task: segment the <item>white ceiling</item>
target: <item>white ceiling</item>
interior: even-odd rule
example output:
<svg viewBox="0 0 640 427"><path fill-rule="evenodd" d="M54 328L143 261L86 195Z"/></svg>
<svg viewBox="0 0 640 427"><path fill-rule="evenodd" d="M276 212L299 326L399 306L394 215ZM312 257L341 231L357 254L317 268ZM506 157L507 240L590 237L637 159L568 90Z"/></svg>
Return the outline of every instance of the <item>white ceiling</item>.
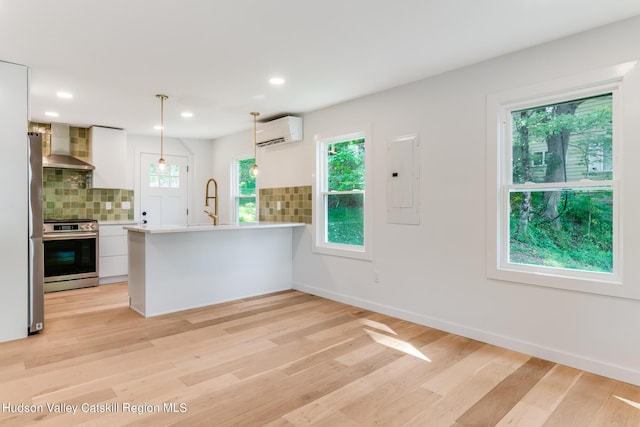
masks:
<svg viewBox="0 0 640 427"><path fill-rule="evenodd" d="M270 0L0 0L0 60L27 65L31 68L30 107L33 122L61 122L79 126L99 125L125 128L131 134L158 134L152 127L160 122L159 92L170 96L165 105L165 135L188 138L214 138L252 127L251 111L259 111L262 119L307 112L565 36L640 14L640 1L617 0ZM276 75L286 79L286 85L273 88L267 80ZM71 101L56 98L59 89L74 93ZM43 115L47 110L60 113L56 120ZM195 117L184 120L179 113L189 110Z"/></svg>

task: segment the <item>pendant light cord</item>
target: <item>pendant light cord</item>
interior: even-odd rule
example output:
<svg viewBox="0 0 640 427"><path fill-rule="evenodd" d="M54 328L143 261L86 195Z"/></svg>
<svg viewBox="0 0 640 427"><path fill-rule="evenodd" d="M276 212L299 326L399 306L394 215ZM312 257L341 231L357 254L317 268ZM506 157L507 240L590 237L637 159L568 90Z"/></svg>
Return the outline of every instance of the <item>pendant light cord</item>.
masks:
<svg viewBox="0 0 640 427"><path fill-rule="evenodd" d="M254 164L251 169L249 174L255 178L258 174L258 170L259 170L257 163L257 116L261 113L257 112L252 112L250 113L253 117L254 121L254 143L253 147L254 155Z"/></svg>
<svg viewBox="0 0 640 427"><path fill-rule="evenodd" d="M165 161L163 157L163 147L164 143L163 139L164 133L164 101L169 98L168 97L168 96L161 94L157 94L156 97L160 98L161 104L161 110L160 133L160 155L159 164L162 165L166 162Z"/></svg>
<svg viewBox="0 0 640 427"><path fill-rule="evenodd" d="M254 121L254 147L253 145L254 151L254 163L257 163L256 155L257 137L257 125L256 121L257 119L257 114L255 114L253 115Z"/></svg>

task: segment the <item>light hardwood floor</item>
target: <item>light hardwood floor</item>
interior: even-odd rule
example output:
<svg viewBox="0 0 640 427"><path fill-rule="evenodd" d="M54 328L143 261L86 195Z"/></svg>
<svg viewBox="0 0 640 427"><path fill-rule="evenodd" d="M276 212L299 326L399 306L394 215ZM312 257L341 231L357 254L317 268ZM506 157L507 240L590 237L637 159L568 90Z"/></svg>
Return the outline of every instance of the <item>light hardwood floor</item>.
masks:
<svg viewBox="0 0 640 427"><path fill-rule="evenodd" d="M23 340L0 344L0 426L144 425L217 426L374 426L640 426L640 388L557 364L315 296L289 291L148 319L128 309L126 283L46 294L46 324L43 333ZM21 403L36 412L19 413ZM62 405L75 414L54 412Z"/></svg>

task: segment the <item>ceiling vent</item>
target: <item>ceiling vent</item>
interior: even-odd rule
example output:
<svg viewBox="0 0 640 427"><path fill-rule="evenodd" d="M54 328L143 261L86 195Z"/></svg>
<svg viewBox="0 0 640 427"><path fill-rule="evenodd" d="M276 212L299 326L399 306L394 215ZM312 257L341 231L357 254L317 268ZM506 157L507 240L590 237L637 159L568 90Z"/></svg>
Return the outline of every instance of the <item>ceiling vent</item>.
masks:
<svg viewBox="0 0 640 427"><path fill-rule="evenodd" d="M264 123L257 124L256 139L256 145L259 147L264 147L303 141L303 136L302 117L287 116L279 119Z"/></svg>

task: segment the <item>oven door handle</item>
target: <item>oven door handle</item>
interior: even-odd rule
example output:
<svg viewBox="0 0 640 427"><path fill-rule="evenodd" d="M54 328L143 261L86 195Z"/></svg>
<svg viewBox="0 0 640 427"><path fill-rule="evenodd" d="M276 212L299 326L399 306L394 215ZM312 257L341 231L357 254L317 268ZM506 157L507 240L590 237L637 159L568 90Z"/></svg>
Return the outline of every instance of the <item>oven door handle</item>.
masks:
<svg viewBox="0 0 640 427"><path fill-rule="evenodd" d="M82 239L89 239L98 237L98 232L86 232L82 233L64 233L53 235L43 235L43 241L58 240Z"/></svg>

